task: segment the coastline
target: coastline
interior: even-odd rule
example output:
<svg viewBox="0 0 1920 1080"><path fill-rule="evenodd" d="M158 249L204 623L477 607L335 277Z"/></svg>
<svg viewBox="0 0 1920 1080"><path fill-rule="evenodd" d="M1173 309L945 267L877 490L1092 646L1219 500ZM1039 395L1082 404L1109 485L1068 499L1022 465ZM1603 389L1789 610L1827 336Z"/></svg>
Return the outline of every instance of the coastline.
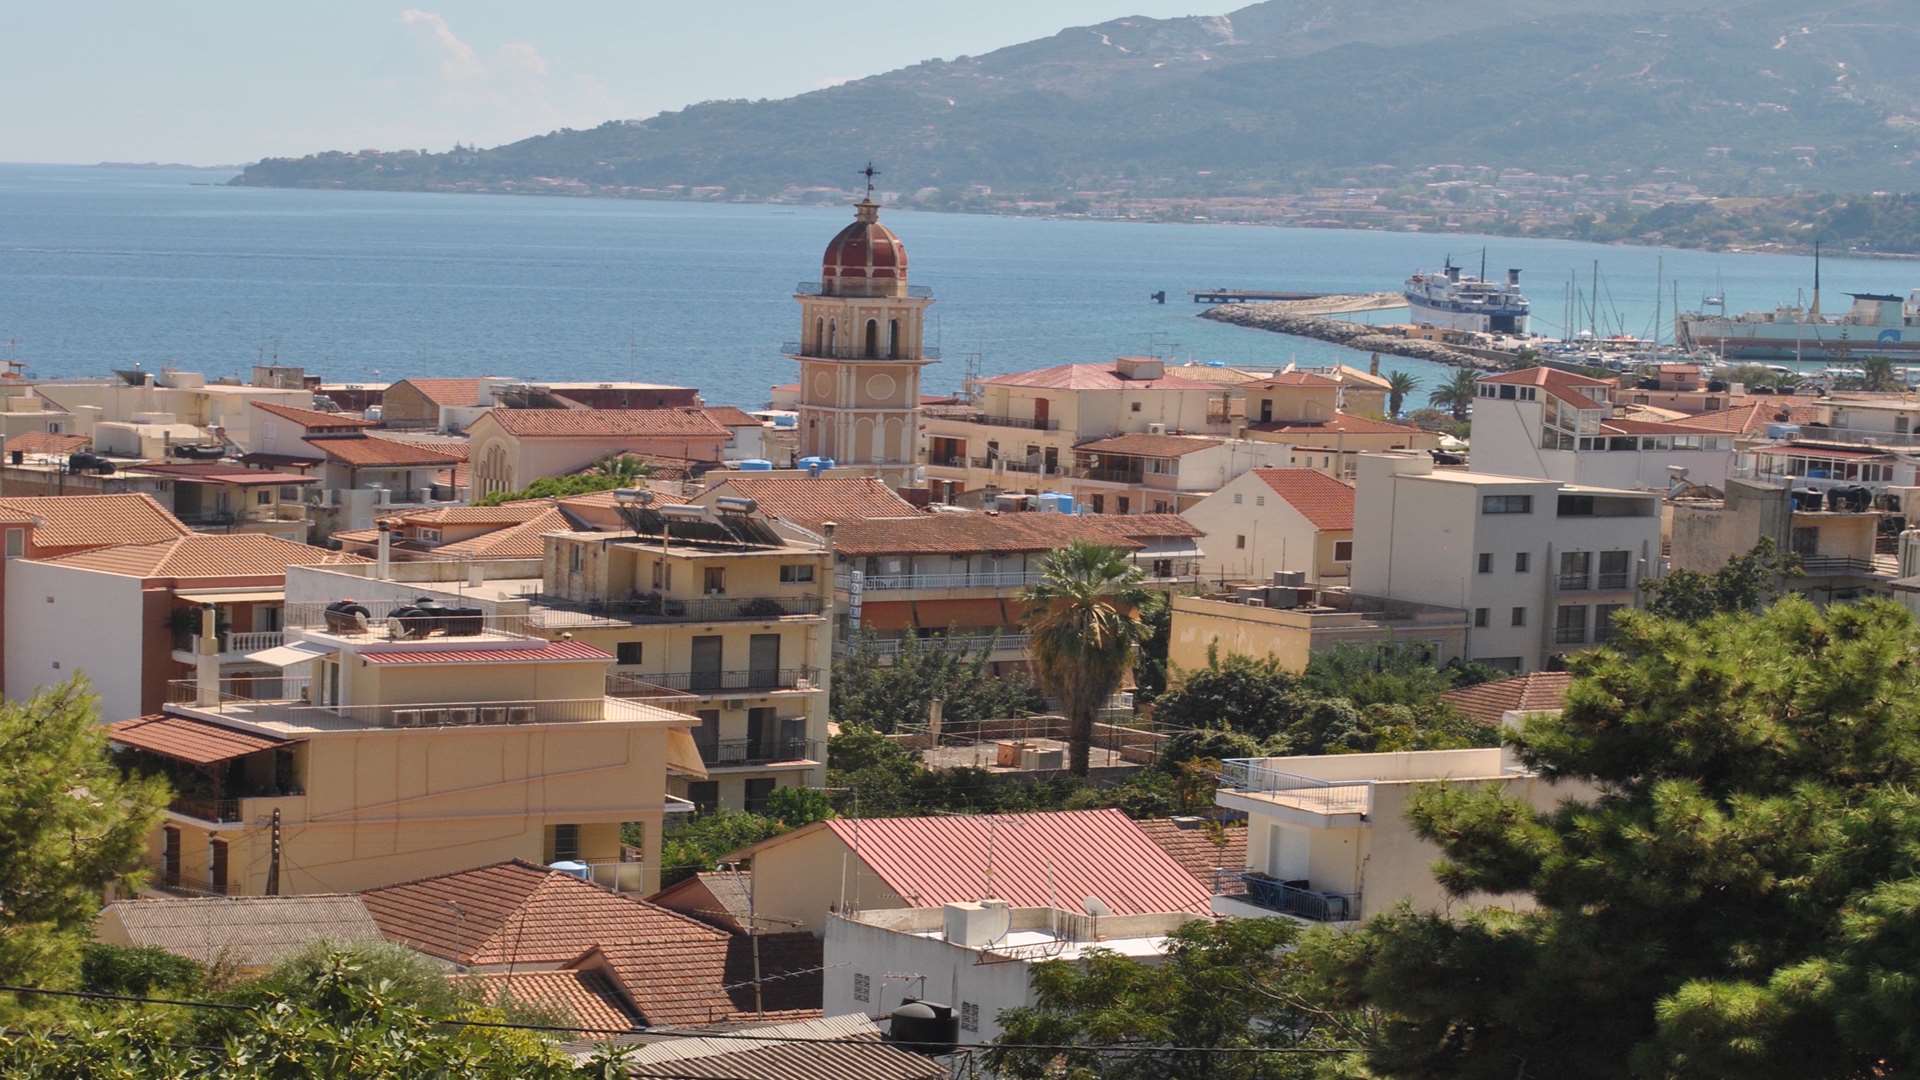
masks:
<svg viewBox="0 0 1920 1080"><path fill-rule="evenodd" d="M1297 302L1262 303L1217 305L1201 313L1197 317L1250 329L1322 341L1361 351L1378 353L1474 370L1494 371L1505 370L1498 365L1467 351L1432 342L1414 340L1378 332L1378 328L1298 312L1287 307Z"/></svg>

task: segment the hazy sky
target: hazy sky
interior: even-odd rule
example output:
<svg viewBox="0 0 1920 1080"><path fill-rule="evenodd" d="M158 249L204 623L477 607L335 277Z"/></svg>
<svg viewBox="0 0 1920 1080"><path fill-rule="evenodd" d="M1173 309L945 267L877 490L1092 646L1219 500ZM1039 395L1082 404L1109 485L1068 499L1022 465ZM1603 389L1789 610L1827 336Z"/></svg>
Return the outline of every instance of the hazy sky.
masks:
<svg viewBox="0 0 1920 1080"><path fill-rule="evenodd" d="M341 148L446 148L455 141L490 145L563 126L586 127L611 118L637 118L711 98L787 96L935 57L966 55L1127 14L1158 16L1223 11L1239 3L1175 0L914 0L811 3L794 0L442 0L0 0L0 161L150 160L223 163Z"/></svg>

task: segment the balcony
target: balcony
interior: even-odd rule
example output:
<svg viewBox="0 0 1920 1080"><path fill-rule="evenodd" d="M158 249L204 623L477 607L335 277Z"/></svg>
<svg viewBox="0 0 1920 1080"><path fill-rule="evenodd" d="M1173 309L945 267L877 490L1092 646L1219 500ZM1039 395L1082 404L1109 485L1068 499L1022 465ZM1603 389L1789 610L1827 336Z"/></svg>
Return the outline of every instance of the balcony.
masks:
<svg viewBox="0 0 1920 1080"><path fill-rule="evenodd" d="M1050 466L1043 462L1033 462L1016 459L1000 459L1000 465L1003 470L1009 472L1056 476L1063 475L1064 471L1057 464Z"/></svg>
<svg viewBox="0 0 1920 1080"><path fill-rule="evenodd" d="M918 639L919 648L971 653L991 649L993 654L1010 653L1024 655L1031 639L1029 634L1005 634L936 635ZM855 656L887 662L897 660L904 647L903 639L896 638L872 638L856 645L844 642L835 642L835 653L839 656Z"/></svg>
<svg viewBox="0 0 1920 1080"><path fill-rule="evenodd" d="M1029 430L1056 431L1060 429L1060 420L1048 418L1019 417L978 412L940 418L957 422L978 424L988 426L1016 428Z"/></svg>
<svg viewBox="0 0 1920 1080"><path fill-rule="evenodd" d="M1362 918L1362 894L1358 892L1333 892L1313 890L1305 880L1283 881L1263 873L1224 869L1215 872L1215 896L1230 898L1263 910L1314 922L1345 922Z"/></svg>
<svg viewBox="0 0 1920 1080"><path fill-rule="evenodd" d="M314 602L292 603L285 605L284 621L287 628L322 632L357 643L373 641L415 641L442 637L453 643L485 639L526 639L534 637L531 616L518 614L504 615L485 607L451 608L442 599L422 597L430 602L424 606L417 601L353 601L354 606L364 610L364 615L344 610L328 610L330 605Z"/></svg>
<svg viewBox="0 0 1920 1080"><path fill-rule="evenodd" d="M1561 592L1586 591L1590 588L1590 576L1583 572L1578 574L1564 573L1557 576L1557 587Z"/></svg>
<svg viewBox="0 0 1920 1080"><path fill-rule="evenodd" d="M1869 576L1882 573L1892 576L1897 573L1897 558L1888 558L1887 569L1883 571L1877 565L1875 559L1855 556L1807 555L1799 557L1800 573L1806 576Z"/></svg>
<svg viewBox="0 0 1920 1080"><path fill-rule="evenodd" d="M1596 589L1603 591L1617 591L1631 588L1631 573L1626 571L1613 572L1603 571L1597 575L1596 584Z"/></svg>
<svg viewBox="0 0 1920 1080"><path fill-rule="evenodd" d="M1368 780L1330 780L1278 770L1265 764L1265 759L1230 759L1223 762L1219 778L1221 790L1250 796L1274 807L1295 810L1318 816L1353 815L1365 816L1370 810L1372 782Z"/></svg>
<svg viewBox="0 0 1920 1080"><path fill-rule="evenodd" d="M213 701L200 704L196 679L181 679L168 682L166 703L186 710L225 716L266 727L278 734L295 735L314 732L386 729L485 727L510 725L567 724L661 719L658 710L609 696L567 699L458 701L364 705L314 705L312 682L299 678L238 676L222 678Z"/></svg>
<svg viewBox="0 0 1920 1080"><path fill-rule="evenodd" d="M615 697L654 697L648 690L701 695L710 695L820 689L819 669L811 667L657 673L640 673L619 677L630 681L625 684L634 688L634 693L616 693Z"/></svg>
<svg viewBox="0 0 1920 1080"><path fill-rule="evenodd" d="M241 800L237 798L219 798L177 795L168 803L168 810L203 821L217 823L237 823L242 821Z"/></svg>
<svg viewBox="0 0 1920 1080"><path fill-rule="evenodd" d="M936 346L922 346L917 357L909 351L892 353L871 353L860 347L846 345L824 346L807 346L797 341L787 341L782 344L782 354L788 357L822 359L909 362L919 360L937 360L941 358L941 350Z"/></svg>
<svg viewBox="0 0 1920 1080"><path fill-rule="evenodd" d="M251 631L247 632L222 632L217 635L217 661L222 664L245 663L249 653L280 646L285 636L279 631ZM196 634L181 632L174 635L172 654L175 661L184 664L195 664L198 659Z"/></svg>
<svg viewBox="0 0 1920 1080"><path fill-rule="evenodd" d="M886 591L980 588L1008 589L1025 587L1039 582L1045 576L1038 570L1011 570L1007 571L967 571L947 573L922 573L887 575L869 574L863 576L863 590L867 592ZM845 589L850 586L850 578L843 576L836 581L839 588Z"/></svg>
<svg viewBox="0 0 1920 1080"><path fill-rule="evenodd" d="M1555 644L1566 645L1578 645L1586 643L1587 632L1584 625L1572 626L1574 625L1556 627L1554 638Z"/></svg>
<svg viewBox="0 0 1920 1080"><path fill-rule="evenodd" d="M823 744L819 741L802 738L780 739L695 739L703 760L711 768L759 767L787 763L811 766L825 760Z"/></svg>
<svg viewBox="0 0 1920 1080"><path fill-rule="evenodd" d="M698 623L729 621L766 621L823 616L827 605L821 596L811 594L765 597L710 596L693 599L666 598L655 594L628 601L579 601L543 594L530 594L525 597L533 607L529 617L533 625L545 629L613 623L629 624Z"/></svg>
<svg viewBox="0 0 1920 1080"><path fill-rule="evenodd" d="M863 298L884 298L898 295L897 286L889 281L864 284L848 280L837 281L831 290L825 289L818 280L799 281L794 290L796 295L811 296L837 296ZM906 297L917 299L931 298L933 294L931 287L908 285L905 290Z"/></svg>
<svg viewBox="0 0 1920 1080"><path fill-rule="evenodd" d="M1137 468L1133 469L1095 466L1080 466L1072 470L1072 474L1075 478L1094 481L1133 485L1144 485L1146 476L1144 470Z"/></svg>

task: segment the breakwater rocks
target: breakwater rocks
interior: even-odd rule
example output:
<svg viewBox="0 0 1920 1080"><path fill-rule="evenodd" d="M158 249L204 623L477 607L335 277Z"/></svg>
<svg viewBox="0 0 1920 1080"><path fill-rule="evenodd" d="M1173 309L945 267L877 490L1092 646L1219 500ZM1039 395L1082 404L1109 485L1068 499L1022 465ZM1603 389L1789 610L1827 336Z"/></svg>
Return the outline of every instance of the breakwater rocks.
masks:
<svg viewBox="0 0 1920 1080"><path fill-rule="evenodd" d="M1501 370L1499 365L1465 351L1433 342L1410 339L1387 333L1368 325L1292 313L1279 304L1255 303L1220 305L1202 312L1199 317L1250 328L1326 341L1358 350L1401 356L1443 364L1482 370Z"/></svg>

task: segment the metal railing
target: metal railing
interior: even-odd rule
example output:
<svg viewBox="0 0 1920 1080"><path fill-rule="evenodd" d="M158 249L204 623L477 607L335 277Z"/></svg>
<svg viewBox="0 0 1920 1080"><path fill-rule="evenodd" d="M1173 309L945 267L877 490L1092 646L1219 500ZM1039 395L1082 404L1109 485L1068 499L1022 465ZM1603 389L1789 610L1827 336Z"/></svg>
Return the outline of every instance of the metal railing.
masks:
<svg viewBox="0 0 1920 1080"><path fill-rule="evenodd" d="M965 423L971 423L989 426L1018 428L1032 430L1054 431L1060 429L1060 421L1052 418L1019 417L978 412L969 414L942 418Z"/></svg>
<svg viewBox="0 0 1920 1080"><path fill-rule="evenodd" d="M1554 638L1555 644L1586 644L1587 635L1586 626L1566 626L1556 627Z"/></svg>
<svg viewBox="0 0 1920 1080"><path fill-rule="evenodd" d="M1587 591L1590 587L1590 577L1586 572L1580 573L1563 573L1557 576L1557 586L1560 591Z"/></svg>
<svg viewBox="0 0 1920 1080"><path fill-rule="evenodd" d="M1849 556L1799 556L1801 574L1811 576L1823 576L1852 574L1869 575L1876 573L1874 559Z"/></svg>
<svg viewBox="0 0 1920 1080"><path fill-rule="evenodd" d="M937 635L917 639L920 648L971 652L990 648L997 653L1003 651L1025 653L1032 637L1027 634L1011 633L1007 634ZM875 638L859 643L837 642L835 646L836 656L859 656L882 660L896 660L904 648L904 640L897 638Z"/></svg>
<svg viewBox="0 0 1920 1080"><path fill-rule="evenodd" d="M898 295L898 285L890 279L881 279L872 284L863 284L853 280L838 280L831 290L824 288L821 282L813 280L801 281L795 287L795 294L810 296L841 296L861 298L884 298ZM933 294L931 287L908 285L905 290L906 297L914 298L931 298Z"/></svg>
<svg viewBox="0 0 1920 1080"><path fill-rule="evenodd" d="M889 350L884 345L871 352L860 345L850 345L837 343L832 346L815 345L809 346L799 341L785 341L781 347L782 355L793 357L850 360L898 361L910 362L918 359L937 360L941 358L940 347L923 345L915 356L911 349Z"/></svg>
<svg viewBox="0 0 1920 1080"><path fill-rule="evenodd" d="M644 894L649 891L645 887L645 863L637 861L599 861L587 863L588 881L617 894Z"/></svg>
<svg viewBox="0 0 1920 1080"><path fill-rule="evenodd" d="M764 765L781 762L824 761L820 741L797 737L793 738L733 739L696 739L703 761L710 766L723 767Z"/></svg>
<svg viewBox="0 0 1920 1080"><path fill-rule="evenodd" d="M614 621L639 624L667 622L706 622L736 620L764 620L824 614L825 602L819 595L772 596L713 596L690 599L665 598L657 595L622 601L578 601L542 594L531 594L525 597L534 607L529 617L535 627L554 628L587 624L599 621Z"/></svg>
<svg viewBox="0 0 1920 1080"><path fill-rule="evenodd" d="M1033 462L1021 459L1001 459L1001 466L1004 471L1026 473L1041 475L1063 475L1064 471L1057 464L1050 466L1043 462Z"/></svg>
<svg viewBox="0 0 1920 1080"><path fill-rule="evenodd" d="M1631 584L1631 571L1612 572L1602 571L1597 576L1595 588L1599 590L1623 590L1629 588Z"/></svg>
<svg viewBox="0 0 1920 1080"><path fill-rule="evenodd" d="M175 795L168 804L169 810L203 821L218 823L235 823L242 821L240 800L236 798L217 798L180 795Z"/></svg>
<svg viewBox="0 0 1920 1080"><path fill-rule="evenodd" d="M635 682L672 691L681 691L696 694L713 694L820 688L819 669L811 667L730 670L659 673L638 673L630 676ZM643 696L620 694L614 696Z"/></svg>
<svg viewBox="0 0 1920 1080"><path fill-rule="evenodd" d="M251 679L244 677L223 678L215 701L199 704L196 679L173 680L168 683L167 702L218 713L235 712L254 718L278 720L302 726L345 720L350 726L364 728L434 728L592 722L608 719L609 697L529 700L498 700L362 705L317 705L312 703L309 680L277 679Z"/></svg>
<svg viewBox="0 0 1920 1080"><path fill-rule="evenodd" d="M1072 470L1071 475L1080 479L1138 485L1144 485L1147 475L1144 470L1089 466L1077 466Z"/></svg>
<svg viewBox="0 0 1920 1080"><path fill-rule="evenodd" d="M1294 808L1320 814L1367 814L1370 810L1372 782L1367 780L1332 781L1274 769L1264 764L1267 759L1229 759L1222 762L1219 776L1221 787L1237 792L1270 796L1278 803Z"/></svg>
<svg viewBox="0 0 1920 1080"><path fill-rule="evenodd" d="M1038 570L1012 570L1008 571L966 571L947 573L922 573L891 575L864 575L863 589L868 592L877 591L919 589L988 588L1004 588L1023 587L1037 583L1045 576ZM847 587L850 579L843 576L836 581L841 588Z"/></svg>
<svg viewBox="0 0 1920 1080"><path fill-rule="evenodd" d="M524 614L501 614L479 605L459 610L445 598L435 597L443 611L397 618L395 611L418 606L414 600L353 601L359 607L366 609L364 624L354 614L327 611L329 605L315 602L285 604L283 623L290 629L310 629L373 641L398 640L417 640L428 637L456 640L492 634L520 638L531 637L531 617Z"/></svg>
<svg viewBox="0 0 1920 1080"><path fill-rule="evenodd" d="M1357 920L1362 917L1362 894L1358 892L1333 892L1314 890L1304 881L1282 881L1262 873L1225 869L1216 871L1215 890L1216 895L1232 896L1264 909L1315 922L1341 922Z"/></svg>

